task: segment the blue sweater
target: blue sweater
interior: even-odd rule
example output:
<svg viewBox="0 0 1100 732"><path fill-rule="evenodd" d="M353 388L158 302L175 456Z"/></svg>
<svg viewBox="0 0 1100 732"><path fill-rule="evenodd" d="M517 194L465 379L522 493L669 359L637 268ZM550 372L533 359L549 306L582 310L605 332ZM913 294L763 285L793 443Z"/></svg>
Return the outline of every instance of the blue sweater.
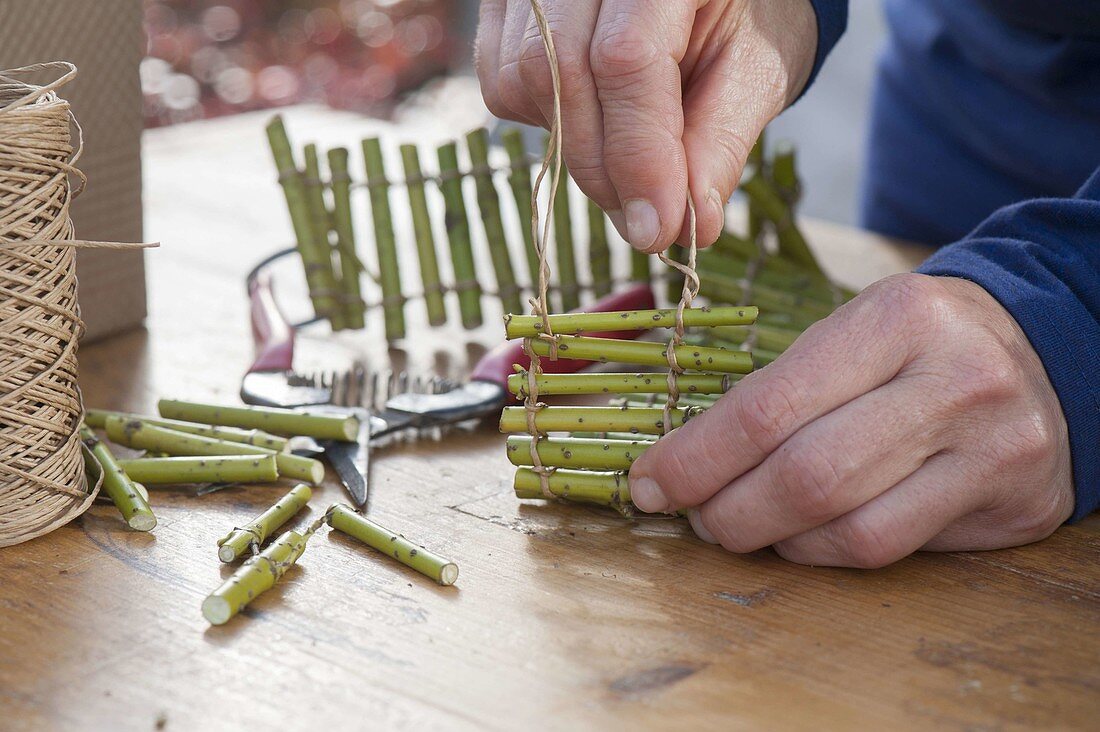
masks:
<svg viewBox="0 0 1100 732"><path fill-rule="evenodd" d="M1100 506L1100 168L1100 1L1090 0L885 0L891 38L879 62L861 219L868 228L905 239L944 246L917 270L926 274L962 277L981 285L1015 317L1044 364L1068 424L1076 500L1074 521ZM844 30L848 0L811 0L818 15L819 41L814 75Z"/></svg>

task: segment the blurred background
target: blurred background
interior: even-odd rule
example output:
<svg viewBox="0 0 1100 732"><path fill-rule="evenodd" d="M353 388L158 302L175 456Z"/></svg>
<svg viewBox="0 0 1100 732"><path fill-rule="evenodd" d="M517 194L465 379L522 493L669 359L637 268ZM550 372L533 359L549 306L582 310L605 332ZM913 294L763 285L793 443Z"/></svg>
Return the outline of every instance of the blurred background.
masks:
<svg viewBox="0 0 1100 732"><path fill-rule="evenodd" d="M147 128L290 104L316 103L385 118L412 95L438 89L445 79L472 75L472 47L478 7L476 0L143 0L147 49L140 70ZM853 0L849 29L811 92L773 124L773 137L795 141L806 186L805 213L843 223L854 222L874 60L885 30L878 1Z"/></svg>

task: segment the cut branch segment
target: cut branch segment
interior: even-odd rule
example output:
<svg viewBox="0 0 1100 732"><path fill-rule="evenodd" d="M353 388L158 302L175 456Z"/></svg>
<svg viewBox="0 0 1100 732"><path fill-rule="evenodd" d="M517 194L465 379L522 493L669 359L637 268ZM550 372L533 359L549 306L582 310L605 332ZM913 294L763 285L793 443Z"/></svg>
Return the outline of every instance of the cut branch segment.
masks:
<svg viewBox="0 0 1100 732"><path fill-rule="evenodd" d="M258 549L268 537L276 531L307 504L313 493L306 484L298 484L269 508L242 527L236 528L218 542L218 555L221 562L228 563L235 561L253 548Z"/></svg>
<svg viewBox="0 0 1100 732"><path fill-rule="evenodd" d="M477 275L471 244L469 220L463 194L457 156L457 145L452 142L441 146L437 149L441 182L440 187L445 203L446 227L455 281L454 288L457 293L463 326L468 329L476 328L483 323L480 299L481 289Z"/></svg>
<svg viewBox="0 0 1100 732"><path fill-rule="evenodd" d="M566 470L558 469L547 477L548 489L554 498L611 507L623 513L630 513L633 509L626 472L601 472ZM549 498L542 491L539 474L530 468L519 468L516 472L514 480L515 495L521 499L544 499Z"/></svg>
<svg viewBox="0 0 1100 732"><path fill-rule="evenodd" d="M593 293L596 297L602 297L610 293L612 284L611 265L611 257L607 239L605 215L602 209L592 200L588 198L587 205L589 237L588 246L588 251Z"/></svg>
<svg viewBox="0 0 1100 732"><path fill-rule="evenodd" d="M602 332L631 331L646 329L676 327L676 308L611 312L573 313L555 314L548 317L554 334L567 335ZM685 309L683 322L686 327L706 327L748 325L754 323L758 315L758 308L748 306L719 306ZM506 335L508 339L538 336L544 332L542 320L539 316L509 314L504 316Z"/></svg>
<svg viewBox="0 0 1100 732"><path fill-rule="evenodd" d="M348 168L348 149L341 147L328 150L330 180L333 203L332 222L337 239L343 314L348 327L356 329L364 327L365 304L362 298L360 287L361 263L357 255L350 196L350 178Z"/></svg>
<svg viewBox="0 0 1100 732"><path fill-rule="evenodd" d="M668 380L665 374L651 373L579 373L575 374L547 374L537 377L537 387L539 395L592 394L663 394L668 392ZM733 382L729 374L680 374L675 379L681 394L721 394L728 390ZM528 373L523 371L509 377L508 382L509 391L520 399L528 397Z"/></svg>
<svg viewBox="0 0 1100 732"><path fill-rule="evenodd" d="M304 146L304 180L306 197L315 244L318 249L318 258L317 267L324 281L325 288L331 295L333 304L329 319L333 330L340 330L347 327L342 299L341 285L333 268L332 249L329 238L329 233L332 227L329 213L325 203L317 147L311 143Z"/></svg>
<svg viewBox="0 0 1100 732"><path fill-rule="evenodd" d="M488 158L488 133L486 129L480 128L468 133L466 138L472 167L480 216L497 282L497 292L505 311L516 312L522 309L522 303L509 252L501 215L499 195L493 180Z"/></svg>
<svg viewBox="0 0 1100 732"><path fill-rule="evenodd" d="M663 434L663 412L662 408L626 409L618 407L544 407L537 412L535 418L536 429L543 434L550 432L572 432L576 431ZM525 407L505 407L502 412L499 428L502 433L522 433L527 431L527 416ZM678 427L702 411L697 406L672 410L672 427Z"/></svg>
<svg viewBox="0 0 1100 732"><path fill-rule="evenodd" d="M424 181L419 160L417 145L405 144L400 147L406 180L407 191L412 217L424 294L424 301L430 325L443 325L446 321L446 313L441 283L433 230L426 197Z"/></svg>
<svg viewBox="0 0 1100 732"><path fill-rule="evenodd" d="M560 300L562 310L574 310L580 307L580 288L577 277L577 265L575 256L571 209L569 197L569 176L564 161L561 166L560 175L557 179L556 194L554 198L553 219L554 245L555 246Z"/></svg>
<svg viewBox="0 0 1100 732"><path fill-rule="evenodd" d="M522 132L518 128L510 127L501 133L501 139L510 159L510 172L508 179L515 201L524 243L529 274L532 289L536 288L539 278L538 255L534 243L531 227L526 223L531 221L533 212L531 205L531 173L524 145Z"/></svg>
<svg viewBox="0 0 1100 732"><path fill-rule="evenodd" d="M380 141L376 137L362 140L362 146L370 196L372 218L376 243L379 279L382 291L382 307L384 315L386 338L391 341L403 338L405 334L404 297L402 293L396 243L389 200L389 182L386 175Z"/></svg>
<svg viewBox="0 0 1100 732"><path fill-rule="evenodd" d="M101 466L103 474L103 489L115 504L130 528L141 531L151 531L156 525L157 521L147 501L140 493L134 484L135 480L125 472L108 449L95 435L89 427L81 426L81 439Z"/></svg>
<svg viewBox="0 0 1100 732"><path fill-rule="evenodd" d="M646 440L624 440L572 438L545 438L537 441L536 448L540 460L544 466L548 467L603 471L628 470L632 464L653 442ZM508 436L507 443L507 454L510 462L517 466L530 466L532 436Z"/></svg>
<svg viewBox="0 0 1100 732"><path fill-rule="evenodd" d="M140 420L156 426L220 440L257 446L278 452L285 451L289 445L286 438L270 434L257 429L246 430L237 428L195 423L180 420L152 418L135 414L94 409L88 409L85 414L85 423L92 428L105 428L107 418L112 416L125 420Z"/></svg>
<svg viewBox="0 0 1100 732"><path fill-rule="evenodd" d="M119 464L134 481L147 485L168 485L202 483L269 483L278 480L279 475L274 454L268 455L242 455L218 457L163 457L120 460Z"/></svg>
<svg viewBox="0 0 1100 732"><path fill-rule="evenodd" d="M615 362L652 366L661 366L667 364L667 344L580 336L561 336L556 338L558 357L604 363ZM679 345L674 350L677 363L684 370L744 374L753 371L752 357L748 352L690 345ZM540 356L550 356L552 343L539 339L531 339L530 343L533 351Z"/></svg>
<svg viewBox="0 0 1100 732"><path fill-rule="evenodd" d="M307 538L297 532L287 531L265 550L244 564L220 587L204 600L202 607L203 616L213 625L224 624L258 596L273 586L294 564L305 550Z"/></svg>
<svg viewBox="0 0 1100 732"><path fill-rule="evenodd" d="M259 429L285 436L307 436L319 439L333 439L353 442L358 434L359 422L354 416L336 415L270 407L210 405L196 402L163 399L158 402L158 408L162 417L206 424L221 425L247 429Z"/></svg>
<svg viewBox="0 0 1100 732"><path fill-rule="evenodd" d="M338 504L333 506L327 514L328 523L334 529L354 538L383 553L393 557L398 561L405 565L445 586L454 584L458 576L458 566L454 562L437 555L366 518L346 506Z"/></svg>

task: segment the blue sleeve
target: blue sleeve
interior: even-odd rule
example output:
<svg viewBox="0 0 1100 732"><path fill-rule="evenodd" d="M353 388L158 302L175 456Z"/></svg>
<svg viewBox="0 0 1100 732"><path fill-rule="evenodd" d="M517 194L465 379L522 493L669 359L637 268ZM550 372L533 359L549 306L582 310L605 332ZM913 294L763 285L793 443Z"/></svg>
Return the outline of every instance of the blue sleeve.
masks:
<svg viewBox="0 0 1100 732"><path fill-rule="evenodd" d="M810 0L816 15L817 22L818 38L814 64L809 78L803 90L802 95L812 85L827 57L839 40L846 28L848 17L848 0Z"/></svg>
<svg viewBox="0 0 1100 732"><path fill-rule="evenodd" d="M938 251L917 270L925 274L961 277L979 284L1001 303L1017 321L1041 359L1059 399L1068 425L1076 504L1071 520L1079 520L1100 506L1100 168L1073 198L1032 200L1000 209L962 240Z"/></svg>

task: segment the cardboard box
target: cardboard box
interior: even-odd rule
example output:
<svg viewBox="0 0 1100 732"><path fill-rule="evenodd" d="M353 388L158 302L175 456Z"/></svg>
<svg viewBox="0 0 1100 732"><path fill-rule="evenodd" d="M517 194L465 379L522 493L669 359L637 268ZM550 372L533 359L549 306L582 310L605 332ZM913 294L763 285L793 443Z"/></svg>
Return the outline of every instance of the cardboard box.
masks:
<svg viewBox="0 0 1100 732"><path fill-rule="evenodd" d="M78 65L79 77L58 92L69 101L84 131L84 151L77 165L88 177L88 187L72 204L71 213L79 239L129 242L142 240L141 175L140 145L143 125L139 67L144 50L141 0L0 0L0 70L63 59ZM84 251L77 253L80 307L87 326L86 341L140 325L146 314L144 258L142 251Z"/></svg>

